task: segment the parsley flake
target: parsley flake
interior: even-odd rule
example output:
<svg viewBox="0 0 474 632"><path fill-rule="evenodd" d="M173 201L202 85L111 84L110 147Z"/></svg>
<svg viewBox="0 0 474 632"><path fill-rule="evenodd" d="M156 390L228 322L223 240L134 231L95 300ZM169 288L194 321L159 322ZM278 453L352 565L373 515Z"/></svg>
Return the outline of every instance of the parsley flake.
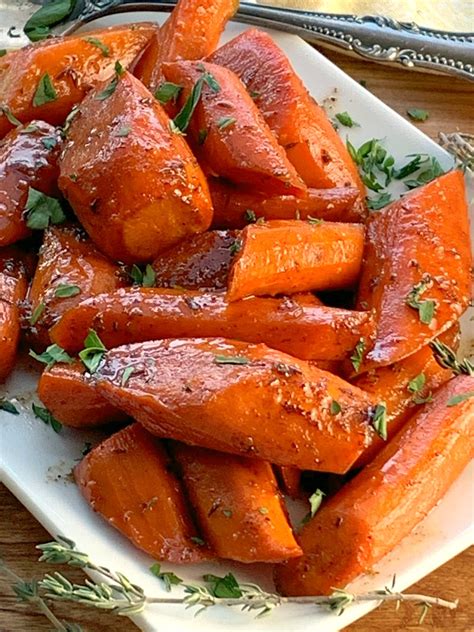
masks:
<svg viewBox="0 0 474 632"><path fill-rule="evenodd" d="M58 433L62 430L62 425L52 414L48 409L37 405L33 403L32 408L35 417L43 421L44 423L52 428L54 432Z"/></svg>
<svg viewBox="0 0 474 632"><path fill-rule="evenodd" d="M51 78L48 73L44 73L41 77L33 97L32 103L34 107L39 107L45 104L57 100L57 94L53 84Z"/></svg>
<svg viewBox="0 0 474 632"><path fill-rule="evenodd" d="M462 402L474 397L474 391L470 391L462 394L456 395L449 399L447 403L448 408L449 407L453 407L457 405Z"/></svg>
<svg viewBox="0 0 474 632"><path fill-rule="evenodd" d="M45 303L41 302L37 306L32 312L31 317L30 315L29 321L30 325L34 326L40 319L46 307Z"/></svg>
<svg viewBox="0 0 474 632"><path fill-rule="evenodd" d="M135 370L135 366L127 366L124 370L122 375L121 384L122 387L126 386L127 383L131 376Z"/></svg>
<svg viewBox="0 0 474 632"><path fill-rule="evenodd" d="M322 503L323 498L326 494L319 489L315 489L317 490L309 497L310 510L303 519L301 523L303 525L310 521L315 515L319 509Z"/></svg>
<svg viewBox="0 0 474 632"><path fill-rule="evenodd" d="M59 224L65 221L66 217L59 200L48 196L29 186L27 200L25 208L26 222L29 229L36 230L41 230L45 229L51 224Z"/></svg>
<svg viewBox="0 0 474 632"><path fill-rule="evenodd" d="M60 22L70 15L74 8L77 0L51 0L42 6L29 18L24 27L24 31L30 40L34 42L44 39L50 34L50 27Z"/></svg>
<svg viewBox="0 0 474 632"><path fill-rule="evenodd" d="M74 361L72 357L61 347L56 344L51 344L42 354L38 354L34 351L30 349L29 354L31 357L44 364L45 364L47 369L51 368L54 364L59 363L66 363L70 364Z"/></svg>
<svg viewBox="0 0 474 632"><path fill-rule="evenodd" d="M214 363L220 365L227 365L225 364L234 365L246 365L250 363L249 359L243 356L235 356L215 355L214 359Z"/></svg>
<svg viewBox="0 0 474 632"><path fill-rule="evenodd" d="M85 41L98 48L102 53L103 57L110 57L110 48L99 39L95 37L87 37L86 36Z"/></svg>
<svg viewBox="0 0 474 632"><path fill-rule="evenodd" d="M354 121L347 111L343 111L345 112L337 113L335 116L336 118L343 126L351 128L355 126L359 126L359 124Z"/></svg>
<svg viewBox="0 0 474 632"><path fill-rule="evenodd" d="M229 572L223 578L212 574L207 574L203 576L203 580L210 585L209 588L214 597L226 599L238 598L242 596L242 591L234 575Z"/></svg>
<svg viewBox="0 0 474 632"><path fill-rule="evenodd" d="M218 120L217 125L220 130L226 129L228 127L232 126L236 123L236 119L233 117L222 117Z"/></svg>
<svg viewBox="0 0 474 632"><path fill-rule="evenodd" d="M79 357L84 365L91 374L95 373L103 357L107 350L94 329L90 329L84 343L84 349L79 353Z"/></svg>
<svg viewBox="0 0 474 632"><path fill-rule="evenodd" d="M9 413L14 415L18 415L20 414L18 410L15 405L11 402L5 399L0 399L0 410L2 410Z"/></svg>
<svg viewBox="0 0 474 632"><path fill-rule="evenodd" d="M154 94L155 98L162 104L166 104L171 101L174 103L176 102L183 88L181 85L175 84L171 82L162 82Z"/></svg>
<svg viewBox="0 0 474 632"><path fill-rule="evenodd" d="M382 403L377 404L372 412L371 419L371 423L373 427L381 438L386 441L387 439L387 409L385 403L381 402Z"/></svg>
<svg viewBox="0 0 474 632"><path fill-rule="evenodd" d="M22 125L21 121L15 117L8 105L0 105L0 114L3 114L7 119L10 124L17 127L21 125Z"/></svg>
<svg viewBox="0 0 474 632"><path fill-rule="evenodd" d="M407 110L407 115L413 120L421 122L425 121L429 118L429 114L426 110L418 108L412 108Z"/></svg>
<svg viewBox="0 0 474 632"><path fill-rule="evenodd" d="M418 311L420 321L424 324L430 324L435 314L436 308L436 302L431 299L420 300L425 291L432 285L431 277L426 276L426 277L413 287L407 296L406 301L405 301L408 306Z"/></svg>
<svg viewBox="0 0 474 632"><path fill-rule="evenodd" d="M165 587L166 591L170 592L173 585L178 585L184 582L176 574L172 572L162 572L160 563L154 563L150 568L151 573L155 576L162 581Z"/></svg>
<svg viewBox="0 0 474 632"><path fill-rule="evenodd" d="M67 298L75 296L81 293L81 290L79 286L75 285L63 284L57 286L55 293L55 297L60 298Z"/></svg>
<svg viewBox="0 0 474 632"><path fill-rule="evenodd" d="M342 410L341 406L338 401L334 400L332 400L330 407L330 411L331 415L335 415L339 414Z"/></svg>
<svg viewBox="0 0 474 632"><path fill-rule="evenodd" d="M359 371L363 360L364 350L365 352L366 343L365 338L360 338L355 347L353 353L350 358L353 367L356 372Z"/></svg>
<svg viewBox="0 0 474 632"><path fill-rule="evenodd" d="M220 92L220 86L209 72L204 72L194 85L188 98L180 111L173 120L174 125L182 132L185 132L190 122L192 116L200 100L204 84L207 84L213 92Z"/></svg>

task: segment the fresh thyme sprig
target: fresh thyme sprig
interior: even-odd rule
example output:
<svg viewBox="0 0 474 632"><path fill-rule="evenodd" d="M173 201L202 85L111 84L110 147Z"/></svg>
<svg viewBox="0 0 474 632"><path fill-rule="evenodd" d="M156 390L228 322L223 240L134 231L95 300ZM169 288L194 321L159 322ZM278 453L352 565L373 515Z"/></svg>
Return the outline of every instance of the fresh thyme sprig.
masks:
<svg viewBox="0 0 474 632"><path fill-rule="evenodd" d="M430 344L431 349L433 350L436 361L444 368L450 369L455 375L465 374L467 375L474 376L474 362L466 358L458 360L454 351L448 346L437 339L435 339Z"/></svg>
<svg viewBox="0 0 474 632"><path fill-rule="evenodd" d="M124 616L138 614L149 604L183 605L187 608L198 608L196 615L212 606L238 606L243 611L251 611L259 618L268 615L277 607L290 603L324 606L339 615L349 606L355 603L393 601L398 604L403 601L415 602L423 607L423 614L433 605L455 610L459 602L423 595L394 592L394 580L390 588L357 595L341 589L336 589L328 596L285 597L263 590L256 584L245 582L239 583L230 572L224 577L209 575L204 576L204 585L175 582L184 588L184 594L178 597L166 596L154 598L146 596L143 589L129 581L124 575L93 563L87 554L78 551L71 540L58 536L58 541L37 546L42 553L39 561L58 564L64 564L92 571L108 581L95 582L87 578L83 584L73 584L59 572L45 575L42 579L27 583L2 564L0 570L16 581L12 587L19 599L35 604L60 632L80 632L80 627L74 624L59 621L47 603L54 601L66 601L83 604Z"/></svg>

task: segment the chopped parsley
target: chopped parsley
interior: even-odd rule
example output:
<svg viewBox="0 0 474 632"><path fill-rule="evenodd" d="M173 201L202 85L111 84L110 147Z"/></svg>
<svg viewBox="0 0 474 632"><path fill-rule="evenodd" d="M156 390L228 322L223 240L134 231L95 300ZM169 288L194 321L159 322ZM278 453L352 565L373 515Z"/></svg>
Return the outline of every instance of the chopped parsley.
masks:
<svg viewBox="0 0 474 632"><path fill-rule="evenodd" d="M426 277L413 287L407 296L406 300L406 304L410 307L418 311L420 321L424 324L430 324L435 314L436 308L436 302L431 299L420 300L425 291L432 285L432 281L430 277Z"/></svg>
<svg viewBox="0 0 474 632"><path fill-rule="evenodd" d="M86 36L85 41L98 48L102 53L103 57L110 57L110 50L108 46L104 44L101 40L95 37L87 37Z"/></svg>
<svg viewBox="0 0 474 632"><path fill-rule="evenodd" d="M40 79L33 98L32 103L34 107L38 107L50 102L57 100L57 93L52 82L51 78L48 73L44 73Z"/></svg>
<svg viewBox="0 0 474 632"><path fill-rule="evenodd" d="M29 321L30 325L34 326L39 320L43 314L44 311L46 307L45 303L41 302L37 306L33 311L29 319Z"/></svg>
<svg viewBox="0 0 474 632"><path fill-rule="evenodd" d="M48 196L29 186L27 200L25 208L26 221L28 228L35 230L41 230L45 229L51 224L59 224L65 221L66 217L59 200L55 198Z"/></svg>
<svg viewBox="0 0 474 632"><path fill-rule="evenodd" d="M107 350L97 334L93 329L89 329L88 334L84 342L84 349L79 353L79 357L84 365L91 374L95 373L103 357Z"/></svg>
<svg viewBox="0 0 474 632"><path fill-rule="evenodd" d="M54 432L58 433L62 430L62 425L52 414L48 409L37 405L33 403L32 408L35 417L43 421L44 423L52 428Z"/></svg>
<svg viewBox="0 0 474 632"><path fill-rule="evenodd" d="M322 491L320 489L316 489L316 490L309 498L310 507L310 511L306 514L301 523L303 525L310 521L315 515L319 509L322 503L323 499L326 494Z"/></svg>
<svg viewBox="0 0 474 632"><path fill-rule="evenodd" d="M354 121L347 111L343 111L345 112L337 113L335 116L339 123L341 123L343 126L351 128L355 126L359 126L359 124Z"/></svg>
<svg viewBox="0 0 474 632"><path fill-rule="evenodd" d="M66 363L70 364L74 361L72 357L62 348L56 344L51 344L43 353L39 354L34 351L30 349L29 354L31 357L44 364L45 364L48 369L52 367L55 363Z"/></svg>
<svg viewBox="0 0 474 632"><path fill-rule="evenodd" d="M204 72L194 85L188 98L180 111L173 120L174 125L182 132L185 132L191 120L191 118L200 100L204 84L207 84L213 92L220 92L220 86L209 72Z"/></svg>
<svg viewBox="0 0 474 632"><path fill-rule="evenodd" d="M236 119L233 117L222 117L218 120L217 124L218 128L222 130L234 125L236 123Z"/></svg>
<svg viewBox="0 0 474 632"><path fill-rule="evenodd" d="M418 108L412 108L407 110L407 115L413 120L421 122L425 121L429 118L429 114L426 110Z"/></svg>
<svg viewBox="0 0 474 632"><path fill-rule="evenodd" d="M449 407L453 407L469 399L474 397L474 391L470 391L462 394L456 395L449 399L447 403L448 408Z"/></svg>
<svg viewBox="0 0 474 632"><path fill-rule="evenodd" d="M243 356L235 356L215 355L214 359L214 363L220 365L246 365L250 363L249 359Z"/></svg>
<svg viewBox="0 0 474 632"><path fill-rule="evenodd" d="M353 368L357 373L360 369L363 359L364 352L366 347L366 343L365 338L360 338L354 349L353 353L350 358Z"/></svg>
<svg viewBox="0 0 474 632"><path fill-rule="evenodd" d="M11 402L5 399L0 399L0 410L2 410L9 413L14 415L18 415L20 414L18 410L15 405Z"/></svg>
<svg viewBox="0 0 474 632"><path fill-rule="evenodd" d="M151 573L155 576L162 581L165 587L166 591L170 592L173 585L178 585L184 582L176 574L172 572L162 572L160 563L154 563L150 568Z"/></svg>
<svg viewBox="0 0 474 632"><path fill-rule="evenodd" d="M8 105L0 105L0 114L3 114L7 119L10 124L17 127L21 125L22 125L21 121L15 117Z"/></svg>
<svg viewBox="0 0 474 632"><path fill-rule="evenodd" d="M182 86L175 84L171 82L163 82L154 93L155 98L162 104L166 104L171 101L174 103L176 102L183 88Z"/></svg>
<svg viewBox="0 0 474 632"><path fill-rule="evenodd" d="M371 423L373 427L378 434L383 440L387 440L387 409L385 403L381 403L377 404L372 413L371 419Z"/></svg>
<svg viewBox="0 0 474 632"><path fill-rule="evenodd" d="M56 289L54 295L57 298L67 298L75 296L81 293L81 290L79 286L75 285L63 284L59 284Z"/></svg>

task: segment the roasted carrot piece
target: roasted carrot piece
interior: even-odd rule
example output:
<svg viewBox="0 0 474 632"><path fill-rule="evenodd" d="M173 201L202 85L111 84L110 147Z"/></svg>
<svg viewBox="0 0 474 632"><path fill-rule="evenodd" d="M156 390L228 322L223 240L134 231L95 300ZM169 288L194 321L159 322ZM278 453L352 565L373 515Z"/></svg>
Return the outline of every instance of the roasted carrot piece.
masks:
<svg viewBox="0 0 474 632"><path fill-rule="evenodd" d="M441 367L435 359L432 350L428 347L424 347L412 355L392 365L372 370L356 378L353 383L363 390L371 394L380 402L384 402L386 406L387 438L391 439L404 425L409 418L415 413L419 405L430 400L432 392L452 377L452 372ZM355 468L362 467L373 460L378 453L383 449L386 443L378 434L371 444L364 451L354 465ZM449 331L439 337L445 344L450 344L453 332Z"/></svg>
<svg viewBox="0 0 474 632"><path fill-rule="evenodd" d="M31 309L30 326L36 346L40 348L49 345L49 329L67 309L88 297L95 294L114 290L124 285L119 268L100 253L79 228L72 226L50 228L45 231L38 264L28 296Z"/></svg>
<svg viewBox="0 0 474 632"><path fill-rule="evenodd" d="M189 61L170 62L162 65L166 80L182 86L178 102L180 106L184 106L197 82L202 82L202 93L191 119L189 131L196 145L196 153L211 171L234 182L248 184L273 195L284 194L302 196L306 193L306 187L287 158L253 101L238 78L229 70L213 64ZM210 75L213 81L205 81Z"/></svg>
<svg viewBox="0 0 474 632"><path fill-rule="evenodd" d="M0 249L0 384L8 377L13 368L20 339L20 303L25 297L28 284L25 268L18 252L13 248Z"/></svg>
<svg viewBox="0 0 474 632"><path fill-rule="evenodd" d="M288 298L263 298L255 297L229 304L223 293L147 288L128 288L96 296L82 302L66 312L50 333L51 339L60 346L73 353L81 350L89 329L94 329L108 348L116 347L124 344L175 337L226 337L249 342L261 343L303 359L329 360L343 359L349 356L360 338L372 336L373 324L370 313L353 311L323 306L308 301L304 295L301 301L299 295Z"/></svg>
<svg viewBox="0 0 474 632"><path fill-rule="evenodd" d="M309 94L284 53L266 32L250 29L217 50L209 60L230 69L240 78L254 98L256 104L281 145L285 147L288 157L307 185L314 188L355 187L359 190L358 212L361 219L365 214L365 189L356 167L341 140L324 111Z"/></svg>
<svg viewBox="0 0 474 632"><path fill-rule="evenodd" d="M118 26L74 36L48 39L7 54L0 58L0 92L3 104L22 122L40 119L55 125L62 124L74 105L80 102L90 89L113 76L115 63L118 59L124 68L129 68L157 30L156 24L142 23L125 26ZM8 120L5 114L0 114L0 139L14 126ZM45 85L47 89L47 96L43 97ZM97 39L102 46L97 46Z"/></svg>
<svg viewBox="0 0 474 632"><path fill-rule="evenodd" d="M153 263L155 274L155 283L157 287L181 287L187 289L222 290L227 287L228 276L238 231L209 231L204 233L197 234L183 241L176 246L160 254Z"/></svg>
<svg viewBox="0 0 474 632"><path fill-rule="evenodd" d="M301 476L302 472L299 468L284 466L274 466L278 480L279 479L281 488L285 494L289 495L292 498L298 498L301 493Z"/></svg>
<svg viewBox="0 0 474 632"><path fill-rule="evenodd" d="M470 248L468 215L464 179L461 171L452 171L407 194L373 217L368 224L366 248L358 295L358 306L375 310L377 323L377 334L372 346L367 345L365 357L361 365L361 371L394 363L413 353L454 324L467 307L470 296L470 270L472 257Z"/></svg>
<svg viewBox="0 0 474 632"><path fill-rule="evenodd" d="M269 196L256 192L249 188L245 189L210 177L209 184L214 210L213 228L243 228L249 223L256 220L301 219L322 219L327 221L360 222L360 215L352 210L358 196L358 190L350 187L342 188L314 189L308 189L307 195L303 199L288 195L278 196Z"/></svg>
<svg viewBox="0 0 474 632"><path fill-rule="evenodd" d="M423 407L391 441L372 463L323 505L316 515L303 529L298 538L304 552L303 557L276 567L275 577L278 590L287 595L309 595L328 594L336 587L343 587L362 573L367 571L402 540L429 512L443 496L471 459L474 439L474 376L459 376L442 386L436 393L432 402Z"/></svg>
<svg viewBox="0 0 474 632"><path fill-rule="evenodd" d="M158 32L154 35L150 44L141 57L133 73L153 92L162 81L161 64L165 61L173 61L182 59L189 60L201 59L211 54L215 49L227 22L238 9L238 0L180 0L169 17Z"/></svg>
<svg viewBox="0 0 474 632"><path fill-rule="evenodd" d="M310 366L305 362L264 346L217 338L213 339L176 339L133 344L108 351L96 376L98 388L109 401L137 419L152 433L219 451L257 457L281 465L290 465L305 469L345 472L357 458L374 433L369 421L373 410L371 397L337 377ZM122 385L123 372L128 366L134 369L125 385ZM336 412L331 404L336 399L342 412Z"/></svg>
<svg viewBox="0 0 474 632"><path fill-rule="evenodd" d="M206 180L184 139L170 130L168 117L148 90L128 72L121 77L115 77L116 87L110 94L110 83L89 94L80 106L79 113L72 121L60 164L59 186L92 239L104 253L114 259L128 263L150 261L160 253L190 235L208 229L212 219L212 208Z"/></svg>
<svg viewBox="0 0 474 632"><path fill-rule="evenodd" d="M38 383L38 394L40 399L53 416L64 425L79 428L87 428L126 421L127 416L119 410L111 405L108 401L99 394L94 384L84 374L86 369L79 361L72 364L56 364L43 372Z"/></svg>
<svg viewBox="0 0 474 632"><path fill-rule="evenodd" d="M173 443L172 452L180 469L187 494L196 513L198 522L207 542L219 557L246 563L282 561L302 554L290 527L282 499L270 464L264 461L241 456L232 455L178 443Z"/></svg>
<svg viewBox="0 0 474 632"><path fill-rule="evenodd" d="M156 559L176 563L191 563L201 561L210 555L208 549L192 542L198 535L186 506L180 484L171 470L169 458L161 443L138 424L133 424L113 435L92 450L74 470L76 481L82 493L94 510L100 513L104 518L137 546Z"/></svg>
<svg viewBox="0 0 474 632"><path fill-rule="evenodd" d="M234 259L230 274L227 296L230 302L252 295L256 295L301 292L311 290L339 289L353 286L357 281L361 268L364 243L364 229L362 225L325 222L321 224L311 224L307 222L284 220L275 220L264 223L248 225L242 232L240 237L241 247Z"/></svg>
<svg viewBox="0 0 474 632"><path fill-rule="evenodd" d="M33 121L28 127L20 126L10 132L0 144L0 247L6 246L29 236L30 231L26 223L24 214L30 187L50 196L58 195L57 182L59 171L57 164L57 159L59 152L59 133L55 128L42 121Z"/></svg>

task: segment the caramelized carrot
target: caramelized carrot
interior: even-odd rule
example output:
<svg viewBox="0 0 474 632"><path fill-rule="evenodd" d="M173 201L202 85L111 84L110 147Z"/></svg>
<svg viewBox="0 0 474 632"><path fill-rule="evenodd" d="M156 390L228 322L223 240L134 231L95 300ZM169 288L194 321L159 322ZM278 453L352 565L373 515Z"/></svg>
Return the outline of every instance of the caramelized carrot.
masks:
<svg viewBox="0 0 474 632"><path fill-rule="evenodd" d="M72 226L50 228L45 231L38 264L28 296L31 308L30 326L36 346L40 348L49 345L49 329L68 308L95 294L114 290L124 285L119 268L104 257L84 235L80 229Z"/></svg>
<svg viewBox="0 0 474 632"><path fill-rule="evenodd" d="M0 144L0 248L25 238L30 234L30 230L27 226L25 218L25 211L30 187L50 196L58 195L57 184L58 173L57 160L59 149L59 134L55 128L41 121L33 121L28 127L20 126L9 133Z"/></svg>
<svg viewBox="0 0 474 632"><path fill-rule="evenodd" d="M206 180L184 139L170 130L168 117L148 90L132 75L127 73L115 80L116 86L112 93L110 83L89 94L80 106L79 114L72 120L60 165L59 185L86 230L98 247L111 258L128 263L150 261L160 253L190 235L208 229L212 219L212 208Z"/></svg>
<svg viewBox="0 0 474 632"><path fill-rule="evenodd" d="M196 513L198 522L207 542L219 557L246 563L283 561L302 554L290 527L282 499L270 464L262 460L227 454L174 442L172 451L181 471L187 494Z"/></svg>
<svg viewBox="0 0 474 632"><path fill-rule="evenodd" d="M99 391L111 402L138 420L152 433L219 451L258 457L276 464L341 473L347 471L371 439L374 431L368 420L373 410L371 397L337 377L310 366L305 362L264 346L217 338L213 339L176 339L133 344L108 351L96 377ZM125 385L121 384L126 367L134 367ZM338 413L331 404L336 399L341 409Z"/></svg>
<svg viewBox="0 0 474 632"><path fill-rule="evenodd" d="M284 466L274 466L278 478L283 492L293 498L298 498L301 493L301 476L302 472L299 468Z"/></svg>
<svg viewBox="0 0 474 632"><path fill-rule="evenodd" d="M261 224L253 224L246 227L240 235L241 247L234 260L231 270L227 295L230 302L252 295L304 292L310 290L340 289L353 286L357 281L361 266L364 241L364 227L358 224L326 223L313 225L307 222L276 220Z"/></svg>
<svg viewBox="0 0 474 632"><path fill-rule="evenodd" d="M209 183L214 210L213 226L220 228L242 228L251 221L264 219L268 220L281 219L323 219L327 221L333 221L356 222L360 221L360 216L353 208L358 196L358 190L350 187L343 188L309 189L305 198L286 195L282 196L270 196L232 185L211 177Z"/></svg>
<svg viewBox="0 0 474 632"><path fill-rule="evenodd" d="M9 53L0 58L0 91L2 101L21 122L28 122L34 119L40 119L55 125L62 124L74 105L80 102L91 88L112 77L114 73L114 64L118 59L124 68L128 68L147 44L158 27L150 23L142 23L113 27L68 37L57 37L34 44ZM0 139L13 127L5 115L0 113ZM47 98L40 98L46 82L49 89Z"/></svg>
<svg viewBox="0 0 474 632"><path fill-rule="evenodd" d="M184 106L197 82L203 82L201 96L191 119L189 131L196 144L196 151L201 160L216 174L237 183L249 184L274 195L284 194L301 196L305 194L306 187L287 158L284 151L278 144L254 103L237 77L230 71L217 65L199 62L182 61L171 63L165 63L162 67L167 80L183 87L179 97L179 105ZM210 76L214 79L211 84L203 79Z"/></svg>
<svg viewBox="0 0 474 632"><path fill-rule="evenodd" d="M156 34L138 62L134 73L151 91L155 90L163 79L161 68L162 62L183 59L192 60L201 59L211 54L215 49L227 22L238 9L238 0L179 0L171 15Z"/></svg>
<svg viewBox="0 0 474 632"><path fill-rule="evenodd" d="M287 595L308 595L329 594L335 586L342 588L359 575L367 571L402 540L429 512L443 496L471 459L474 436L474 376L459 376L441 387L431 402L413 416L402 431L396 435L374 461L323 505L314 518L306 525L298 536L305 555L297 560L288 562L276 568L275 577L278 590Z"/></svg>
<svg viewBox="0 0 474 632"><path fill-rule="evenodd" d="M38 394L41 401L54 417L64 425L79 428L87 428L125 421L127 419L126 415L113 406L99 394L94 384L84 374L86 370L80 361L73 364L56 364L49 369L45 369L38 383Z"/></svg>
<svg viewBox="0 0 474 632"><path fill-rule="evenodd" d="M461 171L452 171L407 194L373 217L368 225L366 248L357 305L376 310L377 332L373 345L367 348L361 371L394 363L415 352L457 321L468 305L470 294L470 269L472 257L470 248L468 215L464 179Z"/></svg>
<svg viewBox="0 0 474 632"><path fill-rule="evenodd" d="M90 452L74 470L76 481L82 493L93 509L141 549L156 559L176 563L191 563L201 561L208 556L208 550L194 543L192 539L198 536L187 509L179 482L171 471L169 458L160 442L149 434L138 424L133 424L108 438Z"/></svg>
<svg viewBox="0 0 474 632"><path fill-rule="evenodd" d="M13 369L20 338L20 303L25 297L28 284L25 269L18 252L12 248L0 250L0 383L4 381Z"/></svg>
<svg viewBox="0 0 474 632"><path fill-rule="evenodd" d="M281 145L286 149L287 156L307 185L314 188L355 187L359 190L358 211L360 220L365 214L365 189L357 170L343 143L323 110L309 94L284 53L267 33L251 28L219 49L210 58L211 62L225 66L236 73L254 97L256 104Z"/></svg>
<svg viewBox="0 0 474 632"><path fill-rule="evenodd" d="M372 335L373 325L370 314L318 305L296 296L289 298L253 298L228 304L224 294L152 288L128 288L96 296L82 302L66 312L50 333L51 339L60 346L73 353L81 350L89 329L96 331L107 348L116 347L124 344L175 337L226 337L249 342L262 343L302 359L330 360L347 358L360 338Z"/></svg>
<svg viewBox="0 0 474 632"><path fill-rule="evenodd" d="M155 283L157 287L181 287L187 289L222 290L227 287L228 276L238 231L209 231L204 233L197 234L183 241L174 247L160 254L153 263L155 274Z"/></svg>

